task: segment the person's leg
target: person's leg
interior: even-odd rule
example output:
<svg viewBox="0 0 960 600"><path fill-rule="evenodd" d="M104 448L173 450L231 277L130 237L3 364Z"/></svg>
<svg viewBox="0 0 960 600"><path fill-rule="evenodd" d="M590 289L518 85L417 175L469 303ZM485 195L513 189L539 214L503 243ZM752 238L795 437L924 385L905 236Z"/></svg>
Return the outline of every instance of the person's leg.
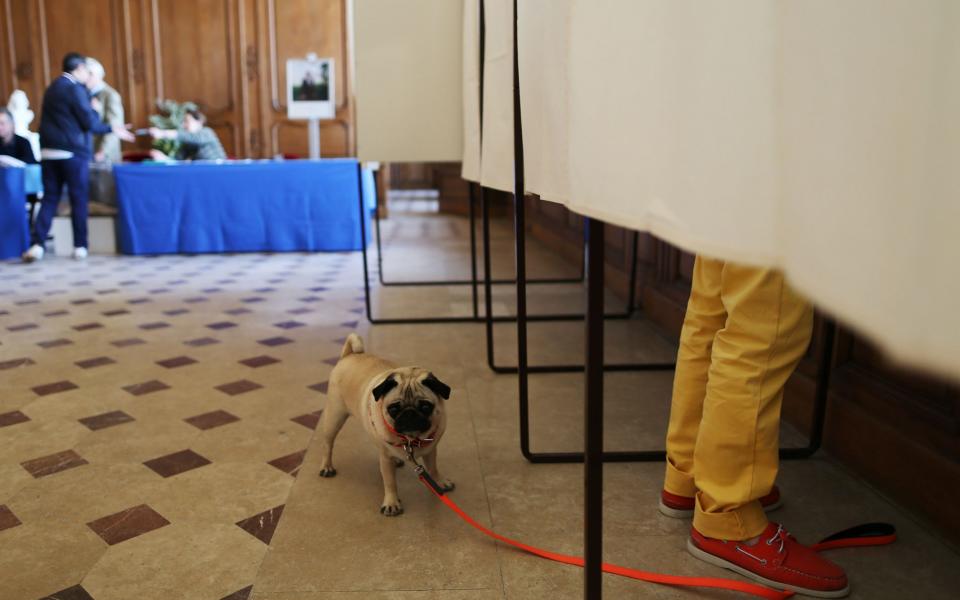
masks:
<svg viewBox="0 0 960 600"><path fill-rule="evenodd" d="M780 272L725 263L722 274L721 297L728 314L726 323L714 340L701 422L695 450L693 471L698 492L693 526L698 532L710 538L729 540L749 540L763 532L768 522L758 499L770 492L777 474L780 412L784 386L808 347L812 332L812 307L788 286Z"/></svg>
<svg viewBox="0 0 960 600"><path fill-rule="evenodd" d="M797 541L780 525L768 522L759 499L770 492L778 471L779 420L784 385L808 347L812 331L812 307L788 286L779 272L725 263L720 294L728 313L727 323L715 336L702 417L694 455L694 471L697 493L693 527L686 547L693 556L775 587L822 598L840 598L850 593L845 570Z"/></svg>
<svg viewBox="0 0 960 600"><path fill-rule="evenodd" d="M32 245L44 246L60 200L64 178L62 174L62 160L44 160L41 164L44 194L38 214L32 232Z"/></svg>
<svg viewBox="0 0 960 600"><path fill-rule="evenodd" d="M88 248L87 229L89 186L89 164L86 158L74 157L66 161L66 178L69 191L71 206L71 216L75 248Z"/></svg>
<svg viewBox="0 0 960 600"><path fill-rule="evenodd" d="M723 262L697 255L694 266L691 293L688 303L680 338L666 441L667 463L663 489L671 494L688 498L694 497L696 493L694 478L694 451L701 419L714 338L725 323L727 315L721 300L720 289Z"/></svg>

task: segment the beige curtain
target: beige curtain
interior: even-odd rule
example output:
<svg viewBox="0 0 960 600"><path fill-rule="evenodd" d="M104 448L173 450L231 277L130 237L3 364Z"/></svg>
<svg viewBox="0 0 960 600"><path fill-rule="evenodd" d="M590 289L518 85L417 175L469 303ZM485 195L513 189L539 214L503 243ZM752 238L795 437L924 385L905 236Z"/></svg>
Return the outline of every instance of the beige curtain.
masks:
<svg viewBox="0 0 960 600"><path fill-rule="evenodd" d="M519 51L527 188L587 216L653 233L688 250L735 261L783 268L788 278L819 305L878 342L894 356L919 366L960 378L960 325L958 268L960 252L960 5L952 0L731 0L726 2L693 0L526 0L521 3ZM495 92L509 100L509 86Z"/></svg>
<svg viewBox="0 0 960 600"><path fill-rule="evenodd" d="M512 95L513 83L513 15L512 0L485 0L485 42L481 164L481 182L484 186L504 191L513 191L513 115Z"/></svg>
<svg viewBox="0 0 960 600"><path fill-rule="evenodd" d="M463 13L462 57L463 61L463 136L462 177L469 181L480 182L480 151L481 147L480 126L480 105L479 92L480 76L479 53L479 0L464 0Z"/></svg>
<svg viewBox="0 0 960 600"><path fill-rule="evenodd" d="M569 150L567 120L568 112L569 0L525 0L518 4L518 60L521 79L521 108L524 150L524 172L527 191L539 195L542 199L567 204L569 200L568 161Z"/></svg>
<svg viewBox="0 0 960 600"><path fill-rule="evenodd" d="M780 263L797 286L851 324L878 339L889 352L922 367L930 367L960 379L960 141L960 4L954 0L898 0L879 3L868 0L820 1L781 4L782 44L781 116Z"/></svg>
<svg viewBox="0 0 960 600"><path fill-rule="evenodd" d="M432 161L460 161L464 151L463 93L463 4L454 0L353 0L353 33L358 157L362 160L411 162Z"/></svg>
<svg viewBox="0 0 960 600"><path fill-rule="evenodd" d="M746 262L769 264L776 262L776 220L777 156L775 145L776 2L757 0L726 2L700 2L692 0L608 0L601 11L594 3L573 0L571 18L569 119L570 209L637 229L652 231L687 249Z"/></svg>

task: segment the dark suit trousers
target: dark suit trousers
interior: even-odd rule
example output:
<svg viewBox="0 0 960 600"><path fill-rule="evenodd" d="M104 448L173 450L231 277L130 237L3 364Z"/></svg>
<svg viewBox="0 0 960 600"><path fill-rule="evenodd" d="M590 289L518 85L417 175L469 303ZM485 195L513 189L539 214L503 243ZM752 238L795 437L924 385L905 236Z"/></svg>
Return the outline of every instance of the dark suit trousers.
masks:
<svg viewBox="0 0 960 600"><path fill-rule="evenodd" d="M74 240L74 247L88 248L87 219L88 215L89 169L88 158L75 156L64 160L43 160L41 164L44 194L33 232L33 244L43 245L46 239L62 195L63 185L67 184L71 205L71 215Z"/></svg>

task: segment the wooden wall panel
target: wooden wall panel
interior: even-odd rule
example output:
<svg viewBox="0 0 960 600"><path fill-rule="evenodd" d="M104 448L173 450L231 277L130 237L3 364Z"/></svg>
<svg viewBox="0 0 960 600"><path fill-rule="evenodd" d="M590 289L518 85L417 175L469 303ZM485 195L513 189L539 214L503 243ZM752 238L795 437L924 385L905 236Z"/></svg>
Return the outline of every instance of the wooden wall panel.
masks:
<svg viewBox="0 0 960 600"><path fill-rule="evenodd" d="M319 57L329 57L334 59L337 107L335 120L321 121L321 151L324 156L342 156L353 154L353 133L351 112L349 102L350 87L347 78L346 2L342 0L262 0L265 25L265 70L262 85L267 91L264 103L264 130L268 132L267 155L286 154L305 156L309 153L305 122L286 120L286 59L301 58L313 51Z"/></svg>
<svg viewBox="0 0 960 600"><path fill-rule="evenodd" d="M118 21L120 16L119 3L114 0L86 0L79 2L72 0L42 0L39 4L42 10L43 19L41 24L45 24L45 36L47 43L45 50L47 70L41 79L48 82L60 73L62 57L68 52L83 48L82 52L99 60L113 81L117 81L117 75L122 75L122 38L119 34L120 28Z"/></svg>
<svg viewBox="0 0 960 600"><path fill-rule="evenodd" d="M236 67L233 50L236 43L236 2L229 0L195 0L191 3L154 0L154 30L157 35L154 45L158 87L157 92L158 98L167 98L179 101L195 100L208 117L210 125L218 134L228 155L240 155L240 128L236 116Z"/></svg>
<svg viewBox="0 0 960 600"><path fill-rule="evenodd" d="M286 80L284 61L288 58L304 57L309 52L314 52L320 57L335 57L336 82L342 82L346 74L343 51L345 47L345 32L338 27L328 26L339 23L344 19L342 3L337 0L272 0L271 4L275 6L275 31L279 34L275 37L278 67L277 78L279 85L279 97L274 98L278 109L286 111L286 102L282 92L285 88ZM343 105L347 99L341 86L337 86L336 97L338 105Z"/></svg>
<svg viewBox="0 0 960 600"><path fill-rule="evenodd" d="M43 36L46 30L39 26L40 18L38 14L42 9L42 4L36 0L3 0L3 10L0 14L0 23L2 27L3 43L0 52L6 68L0 91L0 99L5 103L13 89L22 89L28 94L34 111L39 113L40 102L46 81L45 73L49 62L45 60ZM34 121L34 129L40 122Z"/></svg>
<svg viewBox="0 0 960 600"><path fill-rule="evenodd" d="M0 81L9 82L12 87L16 87L17 83L16 68L15 60L13 60L14 52L12 47L15 41L14 35L14 29L12 25L12 9L9 0L3 0L0 4L0 22L3 26L0 30Z"/></svg>
<svg viewBox="0 0 960 600"><path fill-rule="evenodd" d="M62 54L72 49L98 58L107 69L107 79L123 96L128 120L138 127L146 126L160 99L195 100L207 114L229 154L238 157L271 157L279 153L307 155L307 129L304 121L287 121L284 88L286 59L305 56L309 51L335 60L338 108L336 119L321 123L323 156L341 156L353 154L353 128L347 65L346 0L0 0L0 99L5 100L13 89L25 89L39 121L42 94L51 79L58 75ZM146 148L148 140L140 139L138 145Z"/></svg>

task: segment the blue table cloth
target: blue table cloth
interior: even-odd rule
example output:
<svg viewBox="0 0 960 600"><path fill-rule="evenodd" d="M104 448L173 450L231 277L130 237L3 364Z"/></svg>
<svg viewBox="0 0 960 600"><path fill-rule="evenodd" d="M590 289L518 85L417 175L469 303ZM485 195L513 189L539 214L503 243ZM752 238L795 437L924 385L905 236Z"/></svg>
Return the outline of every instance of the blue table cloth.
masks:
<svg viewBox="0 0 960 600"><path fill-rule="evenodd" d="M25 171L25 194L38 194L43 191L42 184L42 169L40 164L29 164L24 167Z"/></svg>
<svg viewBox="0 0 960 600"><path fill-rule="evenodd" d="M221 163L138 164L113 166L119 210L118 228L121 250L127 254L155 254L266 251L336 251L361 249L358 162L352 159L326 159L321 161L244 161ZM368 225L370 213L367 209L364 213Z"/></svg>
<svg viewBox="0 0 960 600"><path fill-rule="evenodd" d="M25 207L26 198L25 193L25 169L16 167L0 167L0 259L18 257L29 247L29 233L27 215Z"/></svg>

